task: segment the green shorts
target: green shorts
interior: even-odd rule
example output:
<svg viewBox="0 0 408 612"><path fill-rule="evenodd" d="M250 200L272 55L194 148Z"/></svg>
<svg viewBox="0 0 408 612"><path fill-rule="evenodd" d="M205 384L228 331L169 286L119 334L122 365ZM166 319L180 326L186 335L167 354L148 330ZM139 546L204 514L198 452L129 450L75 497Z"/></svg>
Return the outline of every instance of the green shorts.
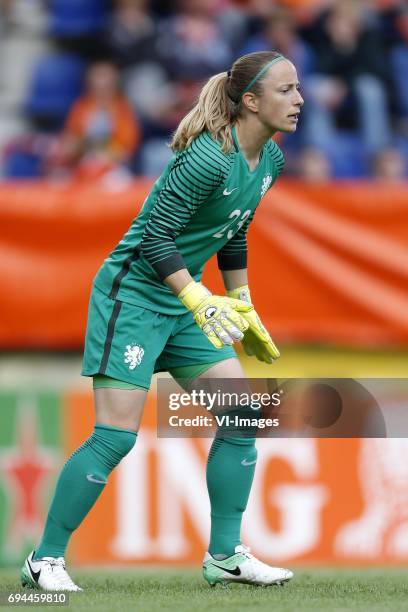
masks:
<svg viewBox="0 0 408 612"><path fill-rule="evenodd" d="M237 356L234 349L228 346L218 349L214 347L195 323L190 311L178 316L161 314L138 306L110 298L94 286L92 290L89 307L82 375L87 376L103 375L144 388L149 389L153 373L167 371L177 377L177 369L189 366L197 366L210 364Z"/></svg>

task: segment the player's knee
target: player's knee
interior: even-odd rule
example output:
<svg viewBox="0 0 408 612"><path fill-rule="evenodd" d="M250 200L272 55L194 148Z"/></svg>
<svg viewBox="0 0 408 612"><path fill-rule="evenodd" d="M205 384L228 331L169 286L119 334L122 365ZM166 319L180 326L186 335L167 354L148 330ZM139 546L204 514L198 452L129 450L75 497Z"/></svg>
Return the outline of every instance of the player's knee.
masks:
<svg viewBox="0 0 408 612"><path fill-rule="evenodd" d="M245 463L242 465L251 465L256 463L257 458L256 437L247 437L243 436L241 437L230 437L225 439L225 442L231 445L235 446L236 452L245 455Z"/></svg>
<svg viewBox="0 0 408 612"><path fill-rule="evenodd" d="M258 425L261 415L252 409L251 405L247 405L238 407L223 413L223 420L220 419L216 434L216 438L221 438L233 445L254 446L256 441L256 437L258 433Z"/></svg>
<svg viewBox="0 0 408 612"><path fill-rule="evenodd" d="M132 449L136 441L137 433L133 431L127 430L129 431L121 430L119 435L115 441L115 448L118 452L118 456L121 458L125 457Z"/></svg>
<svg viewBox="0 0 408 612"><path fill-rule="evenodd" d="M255 446L257 438L255 437L251 437L245 436L245 432L243 432L242 436L229 436L225 438L225 441L230 444L240 446L244 446L247 448L251 447L255 449L256 450Z"/></svg>
<svg viewBox="0 0 408 612"><path fill-rule="evenodd" d="M232 436L218 437L219 431L214 439L208 457L208 461L211 462L224 452L233 453L239 457L244 456L247 465L252 465L256 463L257 458L256 439L255 437L236 436Z"/></svg>
<svg viewBox="0 0 408 612"><path fill-rule="evenodd" d="M134 431L105 425L97 424L92 437L95 445L98 449L99 455L103 456L104 461L111 470L132 450L137 438L137 433Z"/></svg>

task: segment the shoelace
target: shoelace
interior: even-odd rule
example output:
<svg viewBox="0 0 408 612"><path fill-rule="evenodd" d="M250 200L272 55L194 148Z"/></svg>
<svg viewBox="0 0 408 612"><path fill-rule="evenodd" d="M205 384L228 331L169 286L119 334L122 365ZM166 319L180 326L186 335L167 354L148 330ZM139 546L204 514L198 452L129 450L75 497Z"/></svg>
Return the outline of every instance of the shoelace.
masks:
<svg viewBox="0 0 408 612"><path fill-rule="evenodd" d="M263 577L267 577L271 568L268 565L257 559L250 553L250 547L243 545L241 545L239 552L247 557L251 562L251 566L256 568L257 572L259 572Z"/></svg>
<svg viewBox="0 0 408 612"><path fill-rule="evenodd" d="M243 545L241 545L239 551L236 552L239 552L244 555L249 559L250 559L254 558L252 554L250 552L250 547Z"/></svg>
<svg viewBox="0 0 408 612"><path fill-rule="evenodd" d="M65 561L63 557L59 557L59 558L47 560L51 568L53 574L64 586L68 586L70 587L75 586L72 580L66 571L65 566Z"/></svg>
<svg viewBox="0 0 408 612"><path fill-rule="evenodd" d="M48 561L51 566L62 566L65 570L65 561L63 557L58 557L60 558L52 558Z"/></svg>

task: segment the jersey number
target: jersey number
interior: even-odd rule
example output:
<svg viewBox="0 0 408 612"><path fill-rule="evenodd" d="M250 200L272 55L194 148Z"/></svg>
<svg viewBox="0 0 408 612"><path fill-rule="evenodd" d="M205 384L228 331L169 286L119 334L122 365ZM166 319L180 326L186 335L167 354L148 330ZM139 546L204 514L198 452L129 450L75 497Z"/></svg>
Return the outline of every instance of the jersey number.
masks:
<svg viewBox="0 0 408 612"><path fill-rule="evenodd" d="M212 237L217 238L225 238L225 233L228 229L227 236L229 241L241 228L248 219L251 214L252 210L246 210L241 214L241 210L237 209L230 213L229 218L233 220L229 223L218 232L214 233ZM237 220L238 220L236 225L233 229L229 229Z"/></svg>

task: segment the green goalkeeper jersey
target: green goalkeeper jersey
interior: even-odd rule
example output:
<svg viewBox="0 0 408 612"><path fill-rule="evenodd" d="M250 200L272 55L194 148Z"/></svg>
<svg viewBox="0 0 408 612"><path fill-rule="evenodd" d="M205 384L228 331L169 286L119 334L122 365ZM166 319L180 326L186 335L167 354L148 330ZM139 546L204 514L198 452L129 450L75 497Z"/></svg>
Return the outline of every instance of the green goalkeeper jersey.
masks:
<svg viewBox="0 0 408 612"><path fill-rule="evenodd" d="M240 148L233 128L234 149L226 155L218 144L207 131L198 136L188 148L176 154L154 185L140 212L119 244L104 262L93 282L97 287L112 298L166 314L177 315L185 313L185 308L163 281L169 274L186 267L196 281L200 280L205 263L216 253L220 270L242 269L246 267L246 233L259 202L277 178L283 167L283 154L276 143L270 139L263 147L257 167L251 172Z"/></svg>

